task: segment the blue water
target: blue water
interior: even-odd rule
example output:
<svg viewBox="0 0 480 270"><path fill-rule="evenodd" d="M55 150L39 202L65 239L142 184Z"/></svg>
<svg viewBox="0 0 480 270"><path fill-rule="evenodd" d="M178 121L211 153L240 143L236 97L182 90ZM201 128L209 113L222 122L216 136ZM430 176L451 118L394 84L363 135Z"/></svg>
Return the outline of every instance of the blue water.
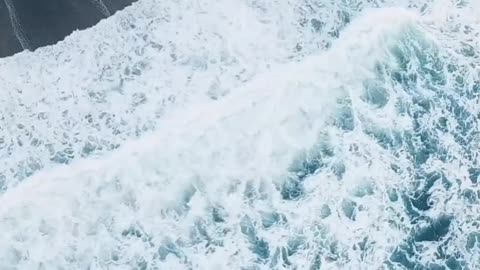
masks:
<svg viewBox="0 0 480 270"><path fill-rule="evenodd" d="M202 5L144 0L92 30L76 33L67 43L0 62L0 81L10 88L1 104L17 104L0 119L0 127L13 122L18 124L0 130L1 185L0 206L0 269L422 269L476 269L480 268L479 141L480 94L477 7L475 2L405 1L303 1L296 3L258 1L202 1ZM19 71L19 65L32 62L30 71ZM100 45L85 47L78 45L88 40ZM46 74L44 83L37 84L38 74ZM84 93L65 89L77 85ZM61 67L70 64L74 74ZM54 72L42 73L49 66ZM19 81L8 79L17 74ZM33 99L30 91L39 91Z"/></svg>

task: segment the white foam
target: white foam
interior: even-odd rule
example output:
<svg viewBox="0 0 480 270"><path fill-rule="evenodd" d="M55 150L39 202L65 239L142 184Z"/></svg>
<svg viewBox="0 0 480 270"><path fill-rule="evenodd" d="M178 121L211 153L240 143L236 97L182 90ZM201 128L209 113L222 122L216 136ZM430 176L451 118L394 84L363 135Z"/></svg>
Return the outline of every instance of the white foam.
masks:
<svg viewBox="0 0 480 270"><path fill-rule="evenodd" d="M388 196L393 191L407 191L415 185L414 166L403 148L397 152L384 147L365 131L372 127L401 132L412 132L412 117L395 109L398 101L409 101L401 87L389 81L383 85L389 99L383 107L376 107L362 100L364 81L378 80L377 63L396 69L400 65L392 52L393 47L429 42L432 48L466 61L452 50L448 34L441 33L452 25L442 17L425 19L414 12L393 8L372 10L353 20L337 41L323 33L316 37L304 28L297 28L301 15L311 19L312 13L294 9L308 5L270 1L238 2L230 1L187 3L144 0L87 31L76 33L64 42L31 54L27 53L0 62L1 79L9 88L9 96L0 100L7 120L15 123L24 119L49 143L73 142L74 148L88 136L105 139L106 143L122 144L118 149L101 151L95 158L75 159L65 166L54 166L49 162L50 155L31 147L12 146L12 153L2 152L6 168L11 168L30 155L42 160L43 168L0 196L0 264L0 268L35 269L268 269L307 269L320 259L323 269L382 269L396 248L412 237L416 225L410 222L401 198L394 202ZM432 200L440 201L423 214L434 219L442 214L455 214L458 221L447 234L453 237L451 249L462 250L474 229L474 218L480 209L476 205L465 207L459 195L464 188L475 188L465 183L448 191L437 182ZM344 166L341 180L332 169L318 170L303 179L305 193L300 200L283 199L280 190L292 175L291 168L310 152L323 146L331 146L330 166ZM448 178L465 180L471 160L445 162L432 158L422 166L427 171L444 170ZM106 113L118 115L119 126L98 122L97 126L81 120L86 113L100 115ZM433 241L422 245L418 260L425 263L438 260L434 251L442 243ZM352 111L352 130L342 130L337 121L342 120L338 115L347 107ZM348 4L327 4L320 8L327 18ZM269 246L268 260L254 250L257 241L264 240ZM131 94L140 92L148 96L147 103L134 108ZM457 143L444 137L450 152L464 157ZM31 124L43 109L50 109L46 123ZM299 40L308 42L304 53L291 51ZM140 75L120 75L126 68L133 70L141 62ZM330 49L325 52L311 49L328 40ZM22 133L16 129L2 133L13 138ZM170 95L176 98L174 105L163 105ZM465 253L465 259L475 258L474 250ZM213 86L217 101L208 99ZM472 259L466 262L473 270L477 263ZM215 222L214 209L223 220ZM164 109L160 117L154 116L158 108ZM148 130L133 134L145 124ZM92 102L103 95L106 102ZM74 112L70 117L63 114L65 109ZM436 105L446 113L443 101ZM429 127L436 123L432 121L421 122ZM326 29L337 20L326 21ZM419 92L429 90L418 84ZM120 134L110 133L119 128Z"/></svg>
<svg viewBox="0 0 480 270"><path fill-rule="evenodd" d="M4 92L0 97L0 124L2 128L0 144L0 184L4 189L13 186L21 180L44 167L50 167L57 163L69 162L76 158L105 153L117 147L125 141L155 129L157 121L171 107L180 106L189 100L205 101L220 98L234 88L250 80L257 73L278 62L286 61L295 45L297 19L292 16L277 26L278 18L262 17L248 3L227 1L194 3L179 3L175 1L145 1L139 2L88 30L77 32L58 44L40 49L33 53L25 52L0 61L0 84ZM280 37L276 35L278 31L289 32Z"/></svg>
<svg viewBox="0 0 480 270"><path fill-rule="evenodd" d="M41 264L48 269L61 266L69 268L93 266L100 267L111 266L112 253L118 254L119 265L131 263L135 257L150 258L150 253L158 249L166 238L180 239L187 237L195 221L208 215L210 205L222 205L229 215L225 226L230 231L225 237L223 246L210 253L200 244L191 246L183 251L196 267L201 269L210 265L222 268L246 266L252 256L238 227L244 214L254 217L258 211L284 211L292 222L291 229L307 228L314 222L321 222L310 209L319 208L314 196L294 211L291 204L282 202L275 188L287 173L286 169L296 153L315 145L336 107L336 99L345 94L341 89L361 84L358 72L373 68L360 60L370 57L382 58L383 54L371 55L374 51L383 52L382 34L376 31L376 21L359 20L364 26L358 29L372 29L369 43L358 43L355 37L364 37L353 30L348 31L327 54L311 57L301 62L280 66L258 77L215 104L198 102L194 105L175 110L159 122L159 131L127 144L102 159L77 161L66 167L40 172L0 197L0 229L9 233L0 235L0 260L5 266L10 264L25 268ZM268 198L250 205L243 198L243 190L250 184L257 186L265 185ZM121 236L123 231L138 223L151 237L150 244ZM193 185L197 191L188 204L189 210L179 215L170 213L182 207L182 194ZM346 223L337 225L338 232L332 232L343 244L358 237L342 233L351 227ZM355 224L356 231L362 233L373 220L367 220ZM172 261L151 261L149 265L163 265L168 268L179 263ZM262 237L272 240L282 236L278 233L262 232ZM325 200L335 198L342 193L321 193ZM356 44L358 50L347 50L349 44ZM392 28L384 27L382 33L386 34ZM415 21L394 22L399 25ZM328 176L318 181L331 181ZM28 253L28 260L21 259ZM376 254L375 259L384 257Z"/></svg>

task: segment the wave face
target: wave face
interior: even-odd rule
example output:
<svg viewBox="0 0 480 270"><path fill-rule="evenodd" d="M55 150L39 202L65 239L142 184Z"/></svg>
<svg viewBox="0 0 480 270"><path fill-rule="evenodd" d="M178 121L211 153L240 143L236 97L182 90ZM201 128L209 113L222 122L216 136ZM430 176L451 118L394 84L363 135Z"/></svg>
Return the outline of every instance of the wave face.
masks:
<svg viewBox="0 0 480 270"><path fill-rule="evenodd" d="M472 1L403 1L307 0L297 1L203 0L192 2L142 0L86 31L77 32L57 45L23 53L0 61L0 176L0 269L433 269L480 269L479 140L480 95L478 2Z"/></svg>

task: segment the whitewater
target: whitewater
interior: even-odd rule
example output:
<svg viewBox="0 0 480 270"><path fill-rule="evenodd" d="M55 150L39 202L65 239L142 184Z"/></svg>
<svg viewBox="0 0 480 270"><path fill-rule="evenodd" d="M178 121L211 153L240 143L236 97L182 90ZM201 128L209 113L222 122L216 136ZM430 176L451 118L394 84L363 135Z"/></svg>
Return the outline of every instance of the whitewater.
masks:
<svg viewBox="0 0 480 270"><path fill-rule="evenodd" d="M297 1L231 0L166 1L142 0L89 29L76 32L58 44L0 59L0 269L126 269L256 269L480 269L480 161L479 154L480 80L479 76L480 2L464 0L339 0L301 0Z"/></svg>

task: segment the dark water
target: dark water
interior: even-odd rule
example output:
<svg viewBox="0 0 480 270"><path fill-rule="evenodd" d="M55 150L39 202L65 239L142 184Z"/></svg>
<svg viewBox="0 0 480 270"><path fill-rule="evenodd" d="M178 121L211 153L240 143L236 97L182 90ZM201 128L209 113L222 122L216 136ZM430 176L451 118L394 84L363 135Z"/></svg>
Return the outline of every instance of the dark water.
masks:
<svg viewBox="0 0 480 270"><path fill-rule="evenodd" d="M118 10L122 9L136 0L102 0L108 12L99 8L95 1L83 0L2 0L0 3L0 57L12 55L25 49L35 50L40 47L53 44L61 40L77 29L84 29L92 26L102 19ZM26 41L23 45L19 41L19 26L22 31L23 37ZM17 21L17 29L11 24Z"/></svg>

